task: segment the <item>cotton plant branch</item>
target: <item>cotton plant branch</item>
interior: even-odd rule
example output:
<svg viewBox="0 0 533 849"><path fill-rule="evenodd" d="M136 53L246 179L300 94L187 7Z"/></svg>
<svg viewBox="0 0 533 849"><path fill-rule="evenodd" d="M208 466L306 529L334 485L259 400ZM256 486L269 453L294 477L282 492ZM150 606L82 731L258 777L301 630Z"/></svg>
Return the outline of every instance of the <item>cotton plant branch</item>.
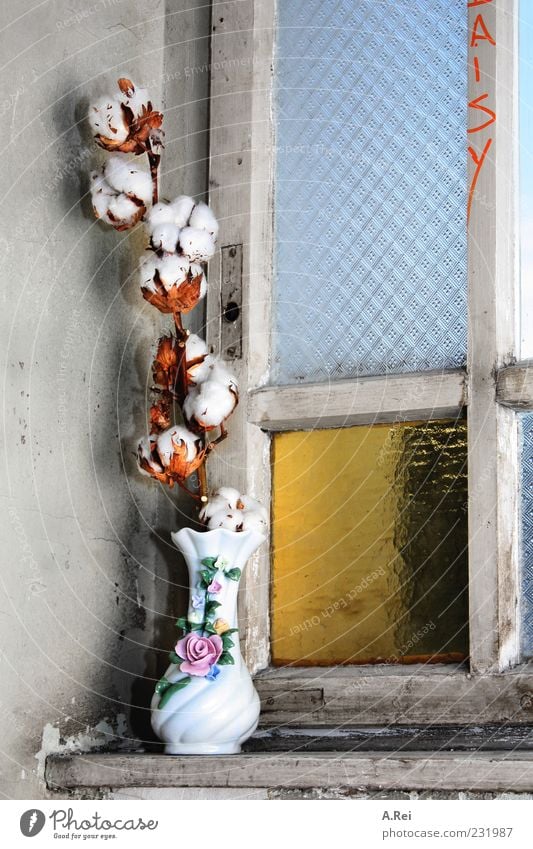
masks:
<svg viewBox="0 0 533 849"><path fill-rule="evenodd" d="M206 461L210 453L227 437L226 422L238 403L239 393L237 381L220 359L209 352L205 341L184 327L183 317L197 307L207 292L206 268L216 249L218 223L210 207L183 194L170 202L159 201L159 169L163 144L162 113L154 109L146 89L139 88L128 78L120 78L116 96L102 98L89 109L89 119L97 144L111 154L103 168L91 174L91 196L96 217L120 231L131 229L141 222L145 225L149 244L140 265L140 284L143 298L162 313L173 316L173 331L159 340L152 368L155 398L149 411L150 433L139 441L137 454L139 470L144 474L170 487L176 484L203 505L198 516L208 529L223 527L238 531L254 528L263 531L267 528L267 512L258 502L230 487L222 487L210 499L208 491ZM148 170L136 164L136 158L146 153ZM180 423L171 423L176 406L180 411ZM197 480L196 492L189 487L188 481L195 475Z"/></svg>
<svg viewBox="0 0 533 849"><path fill-rule="evenodd" d="M150 173L152 181L152 204L154 205L158 203L159 195L158 185L159 181L159 176L160 154L154 152L150 140L147 141L147 153L150 170Z"/></svg>

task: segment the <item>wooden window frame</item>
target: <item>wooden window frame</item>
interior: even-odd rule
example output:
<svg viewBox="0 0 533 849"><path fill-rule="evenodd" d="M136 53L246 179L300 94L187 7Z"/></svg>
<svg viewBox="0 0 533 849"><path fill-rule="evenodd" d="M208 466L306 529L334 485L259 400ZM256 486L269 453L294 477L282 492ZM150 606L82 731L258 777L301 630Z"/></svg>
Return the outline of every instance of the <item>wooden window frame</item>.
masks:
<svg viewBox="0 0 533 849"><path fill-rule="evenodd" d="M467 369L372 377L321 384L276 387L268 386L271 345L274 132L272 114L275 17L275 0L235 0L212 5L209 194L212 205L221 217L220 247L242 246L241 316L242 322L242 353L230 363L239 378L242 399L232 420L232 436L210 462L212 486L230 482L269 504L270 500L270 433L277 431L456 416L467 405L469 425L469 543L470 667L429 665L401 668L390 665L318 668L269 668L270 551L266 544L248 565L240 597L243 652L263 697L263 719L271 724L389 723L533 721L533 669L520 661L520 629L518 595L519 555L519 502L518 410L533 409L533 378L528 363L516 363L515 352L519 351L517 277L518 0L470 0L469 5L469 130L468 181L472 191L468 236L469 341ZM235 280L225 279L221 250L211 264L207 314L208 343L224 355L225 306L235 288ZM489 116L470 102L487 93L483 101L497 116L484 129L476 129ZM494 41L470 38L479 13ZM482 167L475 165L490 138Z"/></svg>

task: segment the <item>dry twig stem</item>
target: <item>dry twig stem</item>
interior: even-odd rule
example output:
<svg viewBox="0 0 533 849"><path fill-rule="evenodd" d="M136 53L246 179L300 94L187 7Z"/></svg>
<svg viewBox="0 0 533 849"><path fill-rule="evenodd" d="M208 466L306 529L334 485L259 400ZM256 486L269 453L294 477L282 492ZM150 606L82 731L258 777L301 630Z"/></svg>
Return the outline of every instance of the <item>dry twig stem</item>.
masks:
<svg viewBox="0 0 533 849"><path fill-rule="evenodd" d="M147 142L147 155L148 157L152 182L152 201L154 205L158 203L158 172L160 160L160 155L153 152L150 145L149 139Z"/></svg>
<svg viewBox="0 0 533 849"><path fill-rule="evenodd" d="M208 444L207 449L208 452L212 450L225 439L228 435L228 433L223 422L220 426L220 433L218 437L214 440Z"/></svg>
<svg viewBox="0 0 533 849"><path fill-rule="evenodd" d="M200 501L201 499L200 494L193 493L186 485L184 481L183 481L178 478L176 478L178 485L190 496L194 499ZM203 463L200 468L205 467Z"/></svg>
<svg viewBox="0 0 533 849"><path fill-rule="evenodd" d="M197 470L200 494L200 501L206 502L208 498L208 489L207 478L206 461L208 454L207 450L202 463ZM205 434L203 438L205 446Z"/></svg>
<svg viewBox="0 0 533 849"><path fill-rule="evenodd" d="M186 397L188 389L187 360L186 362L186 344L188 333L183 327L181 313L175 311L174 318L178 348L178 359L176 379L174 390L178 400L178 403L182 406Z"/></svg>

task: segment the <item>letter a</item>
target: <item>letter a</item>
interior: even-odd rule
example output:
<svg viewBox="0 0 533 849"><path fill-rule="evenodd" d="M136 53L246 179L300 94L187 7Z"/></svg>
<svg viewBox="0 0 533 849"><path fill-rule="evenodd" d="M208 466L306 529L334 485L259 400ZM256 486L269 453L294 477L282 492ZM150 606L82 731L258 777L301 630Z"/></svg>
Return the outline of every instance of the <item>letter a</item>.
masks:
<svg viewBox="0 0 533 849"><path fill-rule="evenodd" d="M470 46L473 47L477 47L479 41L486 40L495 47L496 43L490 34L484 22L482 14L478 14L473 24L471 41Z"/></svg>

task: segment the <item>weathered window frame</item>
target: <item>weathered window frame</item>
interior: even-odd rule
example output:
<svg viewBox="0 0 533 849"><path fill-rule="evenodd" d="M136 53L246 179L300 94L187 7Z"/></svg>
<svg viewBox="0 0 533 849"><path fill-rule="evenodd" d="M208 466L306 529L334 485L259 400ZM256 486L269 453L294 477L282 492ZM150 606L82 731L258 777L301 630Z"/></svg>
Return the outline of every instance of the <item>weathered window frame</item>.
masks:
<svg viewBox="0 0 533 849"><path fill-rule="evenodd" d="M242 246L242 281L224 271L224 249L211 264L207 314L208 342L230 359L240 381L242 401L232 421L232 437L212 462L213 485L230 479L268 504L270 499L270 433L274 431L426 418L454 416L467 405L469 425L469 537L470 669L453 666L269 669L269 553L267 545L251 562L241 593L244 654L252 671L263 670L256 679L263 697L264 719L273 724L406 723L530 722L533 718L533 671L520 662L518 587L518 492L519 488L517 410L533 409L533 380L527 363L515 363L519 343L517 313L517 178L518 0L470 0L469 5L469 41L479 13L496 45L484 38L469 46L469 131L468 181L475 184L470 210L468 279L469 293L469 349L467 369L339 381L327 385L269 386L273 228L273 152L272 94L275 20L275 0L213 3L211 41L210 201L217 212L229 211L221 221L220 246ZM224 309L237 290L241 293L242 356L232 357ZM487 92L484 102L497 116L483 129L475 130L488 115L470 102ZM476 161L490 138L486 156L476 176Z"/></svg>

